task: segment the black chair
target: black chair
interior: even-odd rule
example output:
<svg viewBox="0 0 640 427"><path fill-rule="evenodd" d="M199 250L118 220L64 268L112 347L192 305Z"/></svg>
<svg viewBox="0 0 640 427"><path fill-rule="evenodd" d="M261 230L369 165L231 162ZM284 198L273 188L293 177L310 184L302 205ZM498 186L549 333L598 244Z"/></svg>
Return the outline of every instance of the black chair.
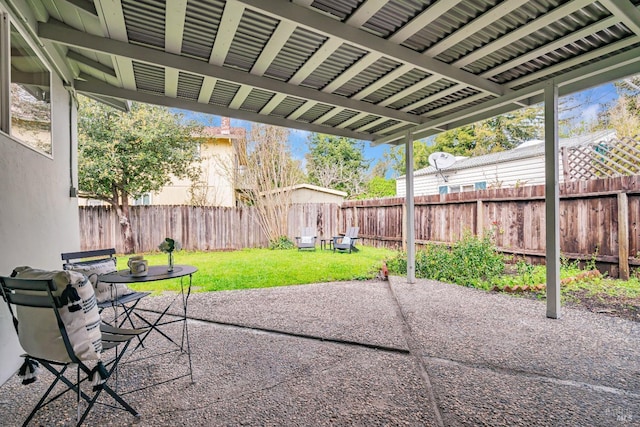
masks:
<svg viewBox="0 0 640 427"><path fill-rule="evenodd" d="M104 249L87 251L63 253L61 255L63 262L63 269L77 271L82 273L89 277L96 273L98 281L100 280L100 274L115 272L116 268L115 248ZM141 299L151 294L151 292L133 292L128 294L115 297L105 301L98 302L98 306L102 311L106 308L114 308L114 325L121 328L127 320L132 329L135 326L131 317L134 310ZM108 267L110 271L103 269L104 265L111 266L112 263L112 268ZM115 284L108 284L115 288ZM118 311L119 307L123 311ZM94 274L92 271L98 271Z"/></svg>
<svg viewBox="0 0 640 427"><path fill-rule="evenodd" d="M71 391L76 392L78 408L77 427L82 424L103 391L112 397L120 406L110 406L127 411L136 417L140 415L123 398L106 383L108 381L133 338L147 332L147 329L123 329L101 324L100 333L102 345L99 352L102 356L106 350L117 348L114 357L107 362L103 357L93 369L89 367L86 360L82 360L77 355L71 341L60 310L76 311L69 308L67 297L57 286L53 279L35 279L8 277L0 277L0 286L1 294L9 309L22 346L26 347L25 362L19 372L24 379L23 384L33 382L36 378L29 378L29 372L33 373L39 364L48 370L55 378L22 425L27 425L40 409ZM27 308L23 313L29 313L33 316L37 309L38 316L51 314L51 322L57 322L57 329L49 323L48 333L52 331L56 332L47 338L46 342L63 343L66 355L57 360L29 353L29 342L45 339L41 335L26 337L27 332L35 329L34 322L28 327L20 327L21 322L29 323L29 314L21 314L21 306ZM93 382L94 386L90 395L81 390L81 384L88 380ZM67 369L76 365L76 377L75 381L65 376ZM67 385L63 391L51 396L55 386L60 383ZM80 414L80 398L87 402L87 408ZM95 348L95 342L87 343L88 347ZM102 380L96 382L98 375Z"/></svg>

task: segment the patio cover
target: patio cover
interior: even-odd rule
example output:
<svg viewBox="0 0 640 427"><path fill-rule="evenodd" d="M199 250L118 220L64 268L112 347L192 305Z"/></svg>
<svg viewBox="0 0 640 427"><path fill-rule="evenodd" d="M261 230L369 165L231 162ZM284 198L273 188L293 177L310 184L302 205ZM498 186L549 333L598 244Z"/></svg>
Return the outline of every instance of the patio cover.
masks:
<svg viewBox="0 0 640 427"><path fill-rule="evenodd" d="M557 136L554 130L557 97L640 72L640 0L238 0L6 0L37 35L68 85L78 92L126 109L128 99L281 126L391 144L406 144L409 164L413 140L547 100L547 172L549 213L557 215L557 181L553 172L557 175ZM558 232L553 218L548 218L548 239ZM408 248L413 247L412 227L408 227ZM411 196L412 179L407 179L407 196ZM548 255L552 263L557 257L552 248ZM407 205L412 208L412 197L407 198ZM553 307L547 315L556 317Z"/></svg>

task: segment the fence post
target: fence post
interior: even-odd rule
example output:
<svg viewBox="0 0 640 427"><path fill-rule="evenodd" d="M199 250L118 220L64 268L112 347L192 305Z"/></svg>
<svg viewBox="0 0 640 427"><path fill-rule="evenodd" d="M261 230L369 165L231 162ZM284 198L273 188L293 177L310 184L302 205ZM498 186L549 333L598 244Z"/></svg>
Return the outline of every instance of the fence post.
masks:
<svg viewBox="0 0 640 427"><path fill-rule="evenodd" d="M403 203L402 208L402 219L401 236L401 240L402 250L405 251L407 250L405 234L407 222L407 207L406 203Z"/></svg>
<svg viewBox="0 0 640 427"><path fill-rule="evenodd" d="M629 266L629 229L628 218L629 214L628 209L628 198L626 193L621 193L617 195L618 209L618 246L619 268L619 278L623 280L628 280L630 275Z"/></svg>
<svg viewBox="0 0 640 427"><path fill-rule="evenodd" d="M483 206L483 202L481 199L477 200L476 213L476 234L478 238L482 238L484 233L484 219Z"/></svg>

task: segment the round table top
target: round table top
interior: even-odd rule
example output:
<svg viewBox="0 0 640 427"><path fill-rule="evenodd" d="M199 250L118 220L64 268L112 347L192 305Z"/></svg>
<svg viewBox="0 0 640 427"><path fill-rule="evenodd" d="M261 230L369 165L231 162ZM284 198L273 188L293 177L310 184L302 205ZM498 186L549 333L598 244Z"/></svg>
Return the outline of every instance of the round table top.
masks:
<svg viewBox="0 0 640 427"><path fill-rule="evenodd" d="M120 270L116 272L102 275L99 276L99 281L107 283L125 283L148 282L182 277L191 275L199 270L196 267L188 265L175 265L173 271L169 273L167 265L154 266L149 266L147 275L143 276L133 276L129 269Z"/></svg>

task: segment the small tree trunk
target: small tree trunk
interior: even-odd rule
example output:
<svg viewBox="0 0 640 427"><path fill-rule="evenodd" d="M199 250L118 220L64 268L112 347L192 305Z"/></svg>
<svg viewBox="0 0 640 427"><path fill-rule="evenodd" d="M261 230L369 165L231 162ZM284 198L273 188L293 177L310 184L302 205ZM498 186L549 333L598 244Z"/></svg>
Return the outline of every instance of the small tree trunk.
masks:
<svg viewBox="0 0 640 427"><path fill-rule="evenodd" d="M128 201L128 194L122 191L120 199L118 196L118 192L114 188L114 201L121 229L121 233L123 240L123 250L124 254L133 254L135 250L135 246L130 220L130 211ZM121 201L121 203L117 202Z"/></svg>

